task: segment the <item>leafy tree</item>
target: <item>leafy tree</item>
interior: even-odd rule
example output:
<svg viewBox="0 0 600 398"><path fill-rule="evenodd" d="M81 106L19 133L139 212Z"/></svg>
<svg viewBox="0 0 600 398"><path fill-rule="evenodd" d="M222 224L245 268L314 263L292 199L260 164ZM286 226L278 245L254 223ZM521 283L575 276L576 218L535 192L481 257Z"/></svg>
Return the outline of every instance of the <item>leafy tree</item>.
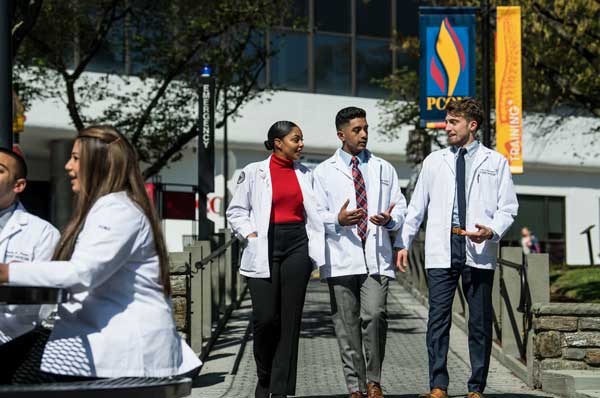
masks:
<svg viewBox="0 0 600 398"><path fill-rule="evenodd" d="M129 137L139 152L146 178L156 174L168 163L180 159L182 148L197 136L196 111L200 72L205 63L212 66L217 83L218 117L216 125L220 127L226 117L234 116L244 103L260 95L262 88L256 88L267 58L276 50L267 45L263 34L269 27L279 24L288 14L289 0L57 0L45 2L34 1L29 4L39 4L37 23L22 35L15 61L14 78L26 103L36 98L59 98L66 104L72 124L79 130L93 122L114 124ZM34 10L19 6L13 17L14 26L27 19ZM228 94L226 112L221 104L225 88ZM84 73L92 70L103 71L101 75ZM101 116L97 116L98 107L102 107Z"/></svg>
<svg viewBox="0 0 600 398"><path fill-rule="evenodd" d="M551 112L555 107L565 105L576 111L600 116L600 25L600 0L522 0L513 4L520 5L522 13L523 88L525 109L530 111ZM418 87L419 82L417 71L404 69L395 71L382 81L382 85L390 90L390 96L379 103L385 115L381 131L390 139L397 138L402 126L412 125L408 142L407 153L408 159L416 165L416 172L420 169L419 164L429 151L429 142L438 140L438 132L419 128ZM419 40L415 37L403 37L399 35L393 44L418 60ZM480 0L430 0L431 5L442 6L480 6ZM490 1L492 9L498 5L511 5L506 1ZM479 63L477 77L481 76ZM496 23L492 16L491 23Z"/></svg>

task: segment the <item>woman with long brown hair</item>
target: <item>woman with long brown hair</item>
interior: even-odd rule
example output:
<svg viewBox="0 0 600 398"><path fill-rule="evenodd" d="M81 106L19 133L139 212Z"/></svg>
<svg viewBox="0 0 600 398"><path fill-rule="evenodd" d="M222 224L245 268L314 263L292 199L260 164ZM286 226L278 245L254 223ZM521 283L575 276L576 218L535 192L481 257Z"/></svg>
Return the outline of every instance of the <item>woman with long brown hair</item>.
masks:
<svg viewBox="0 0 600 398"><path fill-rule="evenodd" d="M81 131L75 141L70 159L65 167L71 180L72 188L76 195L76 203L72 218L66 227L58 244L52 262L43 262L0 264L0 283L8 282L27 285L63 287L72 293L72 300L59 306L58 319L44 350L41 365L42 372L57 375L55 379L118 377L164 377L189 372L199 367L200 363L191 350L179 337L174 322L170 297L169 266L166 247L155 212L146 193L135 150L125 137L111 126L92 126Z"/></svg>

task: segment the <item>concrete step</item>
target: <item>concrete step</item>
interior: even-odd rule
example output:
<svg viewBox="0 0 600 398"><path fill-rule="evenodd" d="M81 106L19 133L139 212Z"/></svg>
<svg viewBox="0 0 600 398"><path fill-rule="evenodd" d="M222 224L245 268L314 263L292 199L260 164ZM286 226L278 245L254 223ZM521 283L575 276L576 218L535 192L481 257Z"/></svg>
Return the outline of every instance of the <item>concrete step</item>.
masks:
<svg viewBox="0 0 600 398"><path fill-rule="evenodd" d="M594 394L600 391L600 370L546 370L542 372L542 389L547 392L573 398L595 397L600 398L600 395L578 395L584 391Z"/></svg>
<svg viewBox="0 0 600 398"><path fill-rule="evenodd" d="M574 398L600 398L600 390L580 390L579 392L578 390Z"/></svg>

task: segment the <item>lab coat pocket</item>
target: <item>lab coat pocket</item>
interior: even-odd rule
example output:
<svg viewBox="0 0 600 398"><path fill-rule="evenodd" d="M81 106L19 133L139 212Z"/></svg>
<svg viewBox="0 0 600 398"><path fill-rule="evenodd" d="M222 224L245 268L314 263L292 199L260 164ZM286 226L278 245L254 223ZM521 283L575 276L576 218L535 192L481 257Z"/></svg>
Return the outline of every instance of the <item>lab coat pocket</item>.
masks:
<svg viewBox="0 0 600 398"><path fill-rule="evenodd" d="M490 171L484 170L480 170L476 177L477 179L479 195L480 200L488 207L495 205L497 202L497 184L496 180L497 176Z"/></svg>
<svg viewBox="0 0 600 398"><path fill-rule="evenodd" d="M243 251L242 256L240 267L240 270L245 271L250 271L250 272L254 271L256 267L254 266L257 251L258 241L258 237L248 237L247 240L247 244Z"/></svg>

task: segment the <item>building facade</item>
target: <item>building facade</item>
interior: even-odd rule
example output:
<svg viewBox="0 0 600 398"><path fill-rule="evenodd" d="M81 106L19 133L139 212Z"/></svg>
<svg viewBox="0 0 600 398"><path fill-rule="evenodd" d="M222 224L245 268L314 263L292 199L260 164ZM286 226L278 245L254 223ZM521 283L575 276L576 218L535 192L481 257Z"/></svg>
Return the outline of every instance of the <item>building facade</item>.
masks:
<svg viewBox="0 0 600 398"><path fill-rule="evenodd" d="M365 2L358 0L296 0L294 8L297 18L266 34L266 40L281 49L268 63L259 84L276 88L243 106L238 117L228 123L228 155L223 155L223 131L216 131L215 192L210 195L208 212L217 229L224 227L223 189L225 180L231 197L239 170L248 163L264 159L268 154L263 145L269 125L278 120L292 120L300 126L305 136L304 163L316 164L331 155L340 146L333 121L338 110L349 105L365 108L370 127L369 148L376 154L390 161L398 172L401 186L406 187L413 168L406 158L407 126L395 141L388 141L380 130L382 115L377 101L388 93L375 81L386 76L396 68L417 68L416 61L392 45L394 32L407 36L416 36L418 27L418 0L381 0ZM600 132L599 118L525 113L523 147L525 174L513 176L520 203L519 216L503 242L508 245L520 245L520 228L527 225L541 242L543 250L550 253L553 262L577 265L590 264L587 236L580 233L590 226L593 262L600 263L600 146L596 142ZM74 133L65 105L59 101L46 100L31 104L20 143L31 169L29 193L23 199L38 212L61 226L68 217L68 211L56 204L70 200L69 187L63 168ZM163 169L159 180L165 184L195 185L196 181L196 157L193 143L185 149L183 158ZM164 220L163 225L170 250L176 251L182 248L182 236L195 234L195 222L182 220ZM127 64L108 48L91 66L90 78L123 64L125 73ZM230 175L223 177L223 159L228 160ZM184 191L189 188L173 185L171 190Z"/></svg>

